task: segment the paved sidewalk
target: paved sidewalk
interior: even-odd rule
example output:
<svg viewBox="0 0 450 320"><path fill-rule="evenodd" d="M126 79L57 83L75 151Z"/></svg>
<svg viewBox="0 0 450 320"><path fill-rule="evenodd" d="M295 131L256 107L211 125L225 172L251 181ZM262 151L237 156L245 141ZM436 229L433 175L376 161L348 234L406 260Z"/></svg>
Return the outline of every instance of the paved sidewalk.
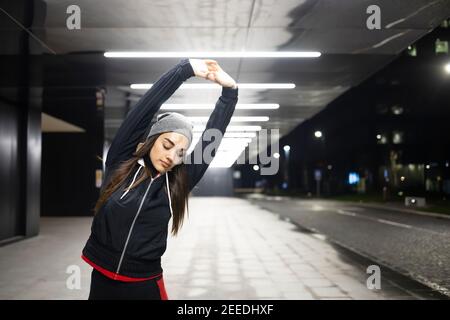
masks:
<svg viewBox="0 0 450 320"><path fill-rule="evenodd" d="M319 236L303 232L291 223L279 219L276 214L263 210L244 199L232 198L192 198L190 202L190 215L177 238L169 237L168 248L163 258L165 284L170 299L382 299L414 299L416 298L384 277L382 269L381 290L369 290L366 286L366 269L370 262L362 262ZM0 247L0 299L84 299L88 298L91 268L80 259L80 253L90 232L91 218L78 217L68 218L53 218L41 218L41 234L37 237ZM81 271L81 289L68 290L65 282L69 276L66 272L69 265L79 266Z"/></svg>
<svg viewBox="0 0 450 320"><path fill-rule="evenodd" d="M322 237L300 232L296 226L288 222L280 220L276 214L263 210L243 199L229 198L193 198L190 204L190 218L177 238L171 238L163 261L167 290L171 299L414 299L414 297L387 281L382 281L382 290L369 290L366 286L366 280L369 275L365 272L368 266L359 264L345 255L333 245L325 241Z"/></svg>

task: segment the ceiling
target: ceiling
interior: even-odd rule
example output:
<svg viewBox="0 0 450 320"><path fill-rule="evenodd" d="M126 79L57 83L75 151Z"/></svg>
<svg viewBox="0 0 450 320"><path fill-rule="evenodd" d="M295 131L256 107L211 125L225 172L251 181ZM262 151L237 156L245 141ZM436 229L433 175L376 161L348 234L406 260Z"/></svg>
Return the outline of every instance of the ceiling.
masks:
<svg viewBox="0 0 450 320"><path fill-rule="evenodd" d="M279 103L281 108L274 110L236 110L234 116L268 116L271 120L261 123L241 123L245 125L260 125L264 128L279 129L282 137L306 119L310 118L351 87L357 85L391 61L408 46L426 34L450 16L450 0L406 0L402 1L384 0L380 1L370 0L240 0L218 1L196 0L183 1L173 0L47 0L43 27L33 27L33 32L41 37L50 50L57 54L81 52L129 51L318 51L322 53L321 57L312 59L290 58L216 58L224 69L240 83L295 83L295 89L285 90L239 90L239 103ZM106 73L103 85L107 88L105 130L106 138L111 140L127 111L127 100L133 105L144 91L129 89L131 83L152 83L180 59L177 58L127 59L108 59L98 55L92 55L92 67L100 60ZM167 103L214 103L220 94L219 90L178 90ZM75 4L81 8L81 30L68 30L66 26L67 7ZM381 10L381 30L370 30L366 27L367 9L371 5L378 5ZM193 116L207 116L211 110L178 111ZM199 78L188 82L201 82Z"/></svg>

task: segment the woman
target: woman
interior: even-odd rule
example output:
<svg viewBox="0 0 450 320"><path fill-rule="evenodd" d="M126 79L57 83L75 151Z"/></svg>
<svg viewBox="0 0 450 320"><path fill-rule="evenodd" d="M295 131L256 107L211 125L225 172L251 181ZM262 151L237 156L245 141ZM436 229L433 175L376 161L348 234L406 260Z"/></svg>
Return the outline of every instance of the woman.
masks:
<svg viewBox="0 0 450 320"><path fill-rule="evenodd" d="M206 142L203 136L208 129L219 129L223 136L233 114L238 98L238 89L236 83L214 60L184 59L159 79L145 94L127 116L117 133L110 147L106 161L105 177L95 209L95 215L91 229L91 234L83 250L82 258L93 267L89 299L168 299L164 286L161 262L161 257L166 249L168 222L173 217L171 234L176 235L183 222L189 193L203 176L209 164L203 161L197 163L185 161L185 154L191 143L193 126L183 115L176 113L165 113L158 116L156 122L151 124L149 133L145 134L153 117L160 107L188 77L196 76L210 80L222 85L222 93L216 104L203 133L192 154L203 154L203 150L212 142L215 146L217 141ZM216 155L213 149L211 156Z"/></svg>

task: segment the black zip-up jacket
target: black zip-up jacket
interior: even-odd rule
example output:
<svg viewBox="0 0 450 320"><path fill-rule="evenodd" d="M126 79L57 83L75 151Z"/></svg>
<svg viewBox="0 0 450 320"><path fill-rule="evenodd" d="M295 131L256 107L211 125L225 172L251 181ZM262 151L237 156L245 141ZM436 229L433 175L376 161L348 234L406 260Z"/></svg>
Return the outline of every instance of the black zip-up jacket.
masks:
<svg viewBox="0 0 450 320"><path fill-rule="evenodd" d="M162 272L161 257L166 249L169 221L171 217L166 177L167 173L155 178L149 178L128 192L124 190L130 183L136 172L132 172L128 181L118 188L98 211L93 220L90 236L83 250L83 255L96 265L117 275L135 278L147 278ZM144 139L152 119L161 106L176 90L183 82L195 74L188 59L183 59L174 67L163 75L144 95L126 117L113 140L107 155L103 188L119 163L132 157L138 143ZM206 125L205 131L212 128L219 129L223 136L229 123L238 99L238 89L224 88ZM209 162L194 163L193 158L185 164L188 175L190 192L200 180L209 166ZM204 141L203 134L190 156L200 153L211 143L216 141Z"/></svg>

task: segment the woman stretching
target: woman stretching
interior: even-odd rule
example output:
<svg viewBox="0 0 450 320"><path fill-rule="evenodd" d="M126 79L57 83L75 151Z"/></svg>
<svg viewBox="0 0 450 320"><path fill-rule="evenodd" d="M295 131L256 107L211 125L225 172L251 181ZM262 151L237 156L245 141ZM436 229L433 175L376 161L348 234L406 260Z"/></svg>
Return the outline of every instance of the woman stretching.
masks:
<svg viewBox="0 0 450 320"><path fill-rule="evenodd" d="M160 78L145 94L129 113L117 132L108 152L105 165L105 176L95 208L95 215L91 229L91 234L82 252L82 258L93 267L89 299L168 299L163 280L163 270L161 266L161 257L166 249L169 219L173 218L171 232L175 236L181 227L188 204L188 197L190 192L203 176L210 163L202 160L198 163L186 161L186 153L192 141L193 126L185 116L175 112L159 114L155 122L151 122L154 116L161 106L188 77L196 76L216 82L222 86L222 93L192 154L203 154L203 150L212 142L215 146L218 141L204 141L203 136L208 129L218 129L222 134L217 140L220 142L230 121L238 99L238 89L235 81L214 60L192 59L184 59ZM210 156L215 155L215 147Z"/></svg>

